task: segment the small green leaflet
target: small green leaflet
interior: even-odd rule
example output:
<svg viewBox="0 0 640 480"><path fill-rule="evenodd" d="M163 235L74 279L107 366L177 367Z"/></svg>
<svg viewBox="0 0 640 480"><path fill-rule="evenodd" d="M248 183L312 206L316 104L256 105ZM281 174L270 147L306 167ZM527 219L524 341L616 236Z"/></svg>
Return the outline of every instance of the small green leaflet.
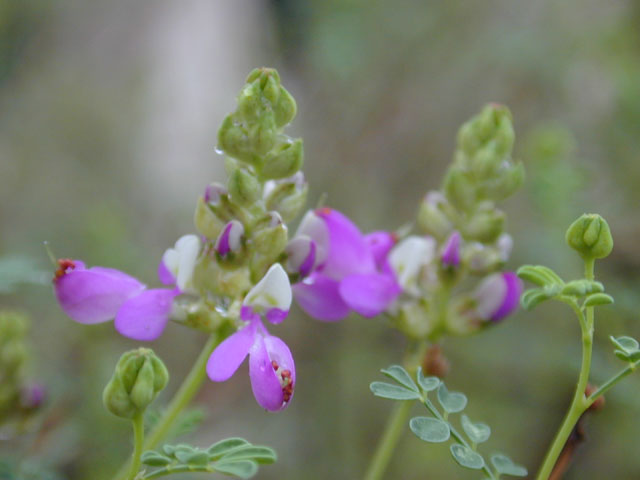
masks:
<svg viewBox="0 0 640 480"><path fill-rule="evenodd" d="M528 472L526 468L520 465L516 464L507 456L503 454L495 454L491 456L491 462L498 473L504 475L508 475L513 476L522 477L526 476Z"/></svg>
<svg viewBox="0 0 640 480"><path fill-rule="evenodd" d="M467 397L463 393L457 392L449 392L443 382L441 383L437 392L437 397L440 404L447 413L456 413L464 410L467 404Z"/></svg>
<svg viewBox="0 0 640 480"><path fill-rule="evenodd" d="M450 446L451 453L458 464L463 467L471 469L482 469L485 464L483 457L481 455L467 447L467 446L455 443Z"/></svg>
<svg viewBox="0 0 640 480"><path fill-rule="evenodd" d="M370 385L370 389L375 396L395 400L408 400L419 399L420 395L419 393L401 386L382 382L372 382Z"/></svg>
<svg viewBox="0 0 640 480"><path fill-rule="evenodd" d="M448 423L432 417L427 417L421 416L419 417L415 417L410 420L410 428L414 434L424 441L435 443L446 442L450 437L450 429Z"/></svg>
<svg viewBox="0 0 640 480"><path fill-rule="evenodd" d="M476 444L484 442L488 440L491 434L491 430L489 426L483 423L474 423L470 420L468 416L463 414L461 417L461 422L463 429L471 441Z"/></svg>

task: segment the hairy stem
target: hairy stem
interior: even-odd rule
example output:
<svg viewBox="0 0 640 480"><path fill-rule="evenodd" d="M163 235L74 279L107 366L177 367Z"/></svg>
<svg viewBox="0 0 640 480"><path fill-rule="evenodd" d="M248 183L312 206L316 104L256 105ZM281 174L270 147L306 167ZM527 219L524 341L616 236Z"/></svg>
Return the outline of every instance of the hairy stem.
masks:
<svg viewBox="0 0 640 480"><path fill-rule="evenodd" d="M134 480L140 468L141 462L141 456L143 451L144 435L144 412L139 412L132 420L134 435L134 449L128 476L128 480Z"/></svg>
<svg viewBox="0 0 640 480"><path fill-rule="evenodd" d="M182 410L189 404L200 388L202 383L206 376L206 365L209 357L220 341L218 334L212 334L191 369L189 373L174 396L161 418L144 443L142 450L149 450L155 448L165 437L176 419ZM120 470L114 479L119 480L123 480L127 479L126 473L129 469L129 463L126 463Z"/></svg>
<svg viewBox="0 0 640 480"><path fill-rule="evenodd" d="M582 363L577 385L571 404L559 429L547 453L537 476L537 480L547 480L551 473L563 448L573 429L582 414L591 404L585 396L585 392L587 385L590 371L593 341L594 307L586 307L586 318L579 309L574 309L579 317L582 334ZM585 260L585 277L590 280L594 280L594 259Z"/></svg>
<svg viewBox="0 0 640 480"><path fill-rule="evenodd" d="M381 479L391 458L406 425L413 401L403 401L395 405L393 413L389 418L381 440L378 445L365 476L365 480L377 480Z"/></svg>

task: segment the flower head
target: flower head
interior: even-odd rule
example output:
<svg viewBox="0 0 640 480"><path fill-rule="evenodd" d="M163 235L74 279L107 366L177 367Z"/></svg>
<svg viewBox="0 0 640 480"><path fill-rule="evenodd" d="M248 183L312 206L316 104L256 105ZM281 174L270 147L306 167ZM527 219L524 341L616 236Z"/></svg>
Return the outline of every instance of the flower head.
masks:
<svg viewBox="0 0 640 480"><path fill-rule="evenodd" d="M296 380L294 362L288 346L280 339L269 334L262 322L263 318L273 323L279 323L287 316L292 299L291 288L287 274L280 264L274 264L260 281L249 291L243 302L240 317L244 324L240 329L225 340L214 351L207 362L207 374L212 381L225 381L231 377L248 355L250 377L253 393L258 403L264 408L271 411L277 411L286 407L292 398Z"/></svg>

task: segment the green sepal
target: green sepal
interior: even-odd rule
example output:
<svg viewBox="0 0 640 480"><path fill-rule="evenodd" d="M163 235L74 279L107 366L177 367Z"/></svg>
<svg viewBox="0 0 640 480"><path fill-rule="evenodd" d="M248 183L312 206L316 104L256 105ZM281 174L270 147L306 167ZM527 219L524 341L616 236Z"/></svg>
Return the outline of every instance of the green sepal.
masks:
<svg viewBox="0 0 640 480"><path fill-rule="evenodd" d="M388 377L396 381L407 388L417 393L419 393L418 387L409 374L402 366L398 365L392 365L386 369L382 369L381 372Z"/></svg>
<svg viewBox="0 0 640 480"><path fill-rule="evenodd" d="M491 429L487 424L481 423L473 423L466 414L461 415L461 424L463 429L469 438L472 442L477 444L482 443L488 440L491 434Z"/></svg>
<svg viewBox="0 0 640 480"><path fill-rule="evenodd" d="M605 305L614 303L614 299L610 295L603 293L596 293L586 297L584 304L585 307Z"/></svg>
<svg viewBox="0 0 640 480"><path fill-rule="evenodd" d="M410 390L402 386L381 382L372 382L370 385L370 389L374 395L383 398L395 400L412 400L421 398L420 394L416 391Z"/></svg>
<svg viewBox="0 0 640 480"><path fill-rule="evenodd" d="M441 383L438 388L437 393L437 397L440 404L447 413L456 413L464 410L467 404L467 398L462 392L449 392L444 383Z"/></svg>
<svg viewBox="0 0 640 480"><path fill-rule="evenodd" d="M482 469L485 465L483 457L478 453L472 450L467 446L455 443L450 446L451 453L455 461L462 467L477 470Z"/></svg>
<svg viewBox="0 0 640 480"><path fill-rule="evenodd" d="M411 419L409 423L411 431L423 441L434 443L439 443L447 441L450 437L450 428L447 422L431 417L419 416Z"/></svg>
<svg viewBox="0 0 640 480"><path fill-rule="evenodd" d="M490 457L491 462L498 473L502 475L508 475L512 476L523 477L528 474L527 470L525 467L515 463L507 456L503 454L495 454Z"/></svg>

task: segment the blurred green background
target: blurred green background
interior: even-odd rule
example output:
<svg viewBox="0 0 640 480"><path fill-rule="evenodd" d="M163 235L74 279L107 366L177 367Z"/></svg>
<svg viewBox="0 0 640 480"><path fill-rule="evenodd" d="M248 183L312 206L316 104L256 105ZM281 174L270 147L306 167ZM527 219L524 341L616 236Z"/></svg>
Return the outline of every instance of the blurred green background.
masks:
<svg viewBox="0 0 640 480"><path fill-rule="evenodd" d="M354 219L365 230L396 227L414 217L420 198L429 189L438 188L453 151L457 128L490 100L507 104L513 112L517 135L516 154L527 166L526 186L505 205L515 246L510 269L524 263L545 263L569 278L581 275L581 260L564 245L564 230L581 212L599 212L609 221L616 244L613 255L597 265L597 274L617 303L599 310L592 380L603 380L620 367L607 340L608 334L639 336L640 230L640 1L581 0L520 2L493 0L483 2L398 0L132 1L11 0L0 3L0 257L26 256L49 270L42 242L48 240L56 254L125 270L154 285L155 269L162 252L182 234L191 231L194 202L208 181L223 180L222 158L214 153L216 130L252 67L274 66L298 102L299 113L289 133L304 137L311 206L326 191L329 203ZM223 384L207 383L197 401L207 410L207 421L188 441L203 446L231 434L276 447L281 459L258 474L261 479L360 479L392 403L372 397L367 386L384 366L400 360L404 342L379 319L352 318L339 324L324 324L305 317L297 308L284 324L271 330L290 345L296 359L298 379L295 400L284 413L267 414L254 402L245 373ZM30 376L49 388L49 400L35 426L45 425L41 432L0 440L0 457L22 461L24 470L56 472L63 479L107 479L130 451L130 425L110 416L102 407L101 392L119 355L136 344L118 336L110 323L92 328L75 324L61 313L48 286L24 286L0 296L0 306L28 311L33 320ZM534 473L569 403L579 364L579 328L569 309L545 303L532 313L519 312L498 327L471 338L449 339L443 347L453 366L447 384L470 397L467 414L494 427L487 451L503 449ZM640 379L636 374L607 395L606 409L588 418L588 439L579 449L566 479L639 479ZM437 479L478 478L454 466L444 445L426 445L407 432L388 471L387 479ZM172 324L154 347L173 373L164 401L175 389L202 345L203 337Z"/></svg>

